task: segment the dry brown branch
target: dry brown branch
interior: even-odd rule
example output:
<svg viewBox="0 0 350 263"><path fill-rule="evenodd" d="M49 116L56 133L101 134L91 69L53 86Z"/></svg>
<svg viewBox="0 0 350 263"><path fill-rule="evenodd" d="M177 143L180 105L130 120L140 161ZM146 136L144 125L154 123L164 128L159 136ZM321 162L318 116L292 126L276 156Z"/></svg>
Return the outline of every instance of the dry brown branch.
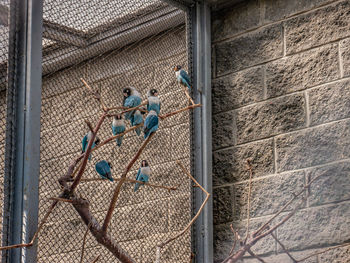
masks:
<svg viewBox="0 0 350 263"><path fill-rule="evenodd" d="M108 210L104 221L102 229L103 233L106 233L109 224L111 219L112 219L113 212L115 208L116 203L122 186L126 179L127 174L130 170L133 165L137 160L141 154L144 149L152 138L156 132L154 132L149 135L149 136L143 143L135 155L131 160L127 166L125 170L121 176L121 180L118 183L114 191L114 193Z"/></svg>
<svg viewBox="0 0 350 263"><path fill-rule="evenodd" d="M148 102L146 101L144 102L143 102L138 106L132 108L128 108L120 113L118 114L123 114L131 111L141 109L139 108L148 104Z"/></svg>
<svg viewBox="0 0 350 263"><path fill-rule="evenodd" d="M195 105L191 105L176 111L169 113L168 113L164 115L159 115L159 118L163 120L164 119L172 116L182 112L186 111L190 109L194 109L195 108L203 106L200 104L193 104Z"/></svg>
<svg viewBox="0 0 350 263"><path fill-rule="evenodd" d="M92 124L87 120L85 120L85 124L86 123L88 127L91 132L95 132L94 131Z"/></svg>
<svg viewBox="0 0 350 263"><path fill-rule="evenodd" d="M234 242L231 249L229 253L229 255L233 255L231 254L233 253L236 246L238 240L239 242L240 238L240 237L237 231L235 231L232 224L230 224L230 228L232 232L234 235Z"/></svg>
<svg viewBox="0 0 350 263"><path fill-rule="evenodd" d="M39 234L39 233L46 222L49 216L52 212L55 207L58 203L58 201L54 201L51 205L49 209L46 213L40 224L33 237L31 241L31 242L28 243L18 244L7 246L0 247L0 251L2 250L6 250L15 248L28 247L32 246L36 240Z"/></svg>
<svg viewBox="0 0 350 263"><path fill-rule="evenodd" d="M250 249L247 250L249 254L258 260L263 263L266 263L262 258L257 255Z"/></svg>
<svg viewBox="0 0 350 263"><path fill-rule="evenodd" d="M90 91L93 95L95 99L99 101L103 110L106 112L108 111L108 110L100 94L96 92L93 91L93 90L83 78L80 79L83 83Z"/></svg>
<svg viewBox="0 0 350 263"><path fill-rule="evenodd" d="M95 263L99 260L100 256L99 254L94 260L94 261L91 262L94 263Z"/></svg>
<svg viewBox="0 0 350 263"><path fill-rule="evenodd" d="M149 183L145 183L145 182L132 179L126 178L124 183L133 183L131 184L138 183L147 186L155 188L159 188L168 190L169 191L173 191L177 190L177 185L176 187L172 186L166 186L153 184ZM100 181L104 181L107 179L97 178L91 178L87 179L82 179L81 182L87 182ZM115 181L119 181L123 179L120 178L117 178L113 180Z"/></svg>
<svg viewBox="0 0 350 263"><path fill-rule="evenodd" d="M83 238L82 250L81 255L80 263L81 263L83 262L84 252L86 239L89 229L91 225L91 223L88 224L90 225L88 225Z"/></svg>
<svg viewBox="0 0 350 263"><path fill-rule="evenodd" d="M350 243L346 243L333 247L317 252L311 254L295 262L298 262L296 263L302 262L310 258L311 257L321 254L322 254L329 251L342 247L350 246Z"/></svg>
<svg viewBox="0 0 350 263"><path fill-rule="evenodd" d="M195 104L193 100L186 89L187 88L181 85L182 89L184 92L186 96L189 100L191 105L194 105Z"/></svg>
<svg viewBox="0 0 350 263"><path fill-rule="evenodd" d="M249 188L248 192L247 209L247 219L246 232L246 236L244 240L244 243L246 243L249 236L249 232L250 216L250 201L252 185L252 174L253 176L252 168L249 158L247 161L247 165L249 172L250 177L249 178Z"/></svg>
<svg viewBox="0 0 350 263"><path fill-rule="evenodd" d="M69 199L62 198L56 197L52 197L48 199L51 200L62 202L73 203L73 201Z"/></svg>
<svg viewBox="0 0 350 263"><path fill-rule="evenodd" d="M80 216L83 221L87 226L90 225L89 229L91 234L95 237L96 241L112 252L114 256L124 263L135 263L135 261L129 256L127 252L122 249L110 236L103 232L101 227L95 217L91 213L89 207L89 201L81 198L74 198L73 206Z"/></svg>
<svg viewBox="0 0 350 263"><path fill-rule="evenodd" d="M160 263L160 251L163 247L181 236L188 230L189 230L192 225L196 220L202 211L205 205L210 197L210 193L207 192L196 180L185 168L181 161L177 160L176 162L180 167L183 172L206 194L206 197L201 206L194 217L192 219L182 231L176 235L165 241L157 245L157 250L156 263Z"/></svg>
<svg viewBox="0 0 350 263"><path fill-rule="evenodd" d="M312 183L321 176L323 175L321 174L312 179L309 183L302 188L297 194L293 194L293 196L280 210L263 225L254 233L253 232L253 237L257 236L259 234L263 231L264 231L267 226L278 216L283 212L285 211L287 207L303 193L307 190Z"/></svg>
<svg viewBox="0 0 350 263"><path fill-rule="evenodd" d="M293 262L294 263L298 262L297 261L289 252L285 247L281 241L280 243L280 241L273 233L272 231L271 235L281 247L285 254L286 253L288 255Z"/></svg>

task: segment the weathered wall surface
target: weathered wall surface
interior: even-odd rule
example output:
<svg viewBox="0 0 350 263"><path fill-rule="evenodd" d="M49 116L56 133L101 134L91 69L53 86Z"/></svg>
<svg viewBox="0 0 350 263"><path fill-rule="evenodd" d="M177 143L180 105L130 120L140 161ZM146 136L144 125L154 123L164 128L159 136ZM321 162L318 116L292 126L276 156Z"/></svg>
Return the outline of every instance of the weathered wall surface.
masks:
<svg viewBox="0 0 350 263"><path fill-rule="evenodd" d="M213 14L212 28L213 86L213 117L214 211L215 261L220 262L230 251L233 238L229 226L232 222L236 228L243 229L247 219L246 205L249 174L245 165L247 159L251 159L254 171L251 208L252 228L264 222L284 204L306 183L316 176L323 174L310 188L306 194L306 201L296 215L275 233L296 258L300 258L320 248L331 247L349 241L350 233L350 32L350 1L312 0L308 1L250 0L233 7ZM291 262L282 252L280 247L271 237L257 244L254 250L269 262ZM350 262L350 248L346 247L313 257L308 262L319 263ZM243 262L258 262L254 259L247 259Z"/></svg>
<svg viewBox="0 0 350 263"><path fill-rule="evenodd" d="M81 152L81 141L87 130L84 120L88 119L95 125L100 114L99 106L79 79L83 78L93 87L100 90L106 104L117 106L122 104L122 89L128 86L133 86L139 90L145 101L147 92L152 88L158 88L162 104L161 115L186 106L187 100L175 80L173 66L180 64L187 68L187 51L185 29L184 25L114 52L43 78L43 100L41 122L40 220L51 203L47 199L60 193L60 188L57 181L66 171L71 160ZM179 186L178 190L170 193L166 190L141 187L138 192L133 192L134 184L124 184L110 227L110 232L121 245L139 262L155 262L155 245L178 233L191 219L190 183L176 165L175 161L180 158L189 169L190 147L189 113L183 113L161 122L159 130L151 143L141 156L140 160L147 159L152 169L151 183L160 185ZM80 262L82 242L86 227L70 204L61 203L53 213L43 231L39 241L39 262ZM99 178L98 174L94 171L94 163L105 158L112 163L113 178L118 178L143 141L143 137L137 137L134 132L125 136L122 147L118 148L114 143L92 154L92 160L88 164L85 178ZM96 181L87 183L82 182L78 188L78 194L91 201L91 210L102 223L116 183ZM162 251L163 262L187 262L190 255L190 237L189 233ZM91 262L100 254L100 262L116 262L110 252L99 246L92 236L88 234L84 262ZM111 121L107 121L100 130L99 137L103 140L111 136ZM127 178L134 179L141 162L137 160Z"/></svg>

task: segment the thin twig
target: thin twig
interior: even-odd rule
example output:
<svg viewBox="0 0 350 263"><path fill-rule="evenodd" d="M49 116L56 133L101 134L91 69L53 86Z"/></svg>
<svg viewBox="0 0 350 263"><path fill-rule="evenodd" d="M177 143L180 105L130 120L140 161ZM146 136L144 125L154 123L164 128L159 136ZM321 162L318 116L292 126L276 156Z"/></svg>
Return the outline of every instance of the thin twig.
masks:
<svg viewBox="0 0 350 263"><path fill-rule="evenodd" d="M247 161L247 164L250 176L249 179L249 188L248 192L247 209L247 219L246 232L246 236L244 240L244 244L246 243L249 236L249 232L250 216L250 200L252 185L252 179L253 171L252 173L252 168L249 158Z"/></svg>
<svg viewBox="0 0 350 263"><path fill-rule="evenodd" d="M186 107L179 110L173 111L175 112L168 113L164 115L159 115L159 118L163 120L164 119L172 116L182 112L186 111L190 109L193 109L197 107L201 107L203 105L199 104L193 104L195 105L191 105Z"/></svg>
<svg viewBox="0 0 350 263"><path fill-rule="evenodd" d="M73 203L73 200L62 198L56 197L52 197L48 199L50 200L59 201L60 202L64 202Z"/></svg>
<svg viewBox="0 0 350 263"><path fill-rule="evenodd" d="M233 229L233 225L231 224L230 224L230 228L232 232L234 235L234 242L232 247L229 253L229 255L232 255L236 246L237 242L240 238L239 234L238 233L238 232Z"/></svg>
<svg viewBox="0 0 350 263"><path fill-rule="evenodd" d="M94 131L92 124L87 120L85 120L85 124L86 123L88 127L91 132L95 132Z"/></svg>
<svg viewBox="0 0 350 263"><path fill-rule="evenodd" d="M185 174L206 194L207 195L201 206L196 214L184 229L179 233L173 237L162 243L157 245L157 248L162 248L166 245L170 243L172 241L180 237L181 236L189 229L199 216L208 200L210 197L210 193L207 192L196 180L185 168L182 163L178 160L176 162L180 167Z"/></svg>
<svg viewBox="0 0 350 263"><path fill-rule="evenodd" d="M93 90L83 78L80 79L83 83L90 91L93 95L95 99L99 101L103 110L106 112L108 112L108 108L106 107L100 94L96 92L93 91Z"/></svg>
<svg viewBox="0 0 350 263"><path fill-rule="evenodd" d="M281 247L285 254L286 253L288 255L293 262L294 263L298 262L297 261L289 252L283 244L273 233L272 231L271 234L271 235L277 242Z"/></svg>
<svg viewBox="0 0 350 263"><path fill-rule="evenodd" d="M262 258L257 255L250 249L247 250L249 254L258 260L263 263L266 263Z"/></svg>
<svg viewBox="0 0 350 263"><path fill-rule="evenodd" d="M332 250L342 247L350 246L350 243L346 243L333 247L317 252L313 253L308 256L301 259L295 262L299 262L297 263L304 261L309 258L317 255L322 254L331 250Z"/></svg>
<svg viewBox="0 0 350 263"><path fill-rule="evenodd" d="M88 225L83 238L82 250L81 255L80 263L84 262L83 261L84 253L86 238L91 225L91 221Z"/></svg>
<svg viewBox="0 0 350 263"><path fill-rule="evenodd" d="M99 260L100 256L99 254L95 259L95 260L91 262L94 263L95 263Z"/></svg>
<svg viewBox="0 0 350 263"><path fill-rule="evenodd" d="M118 114L123 114L134 110L138 110L139 108L148 104L148 101L144 101L146 102L143 102L139 105L135 107L131 108L128 108L120 113Z"/></svg>
<svg viewBox="0 0 350 263"><path fill-rule="evenodd" d="M115 208L118 197L122 186L126 179L127 174L130 170L133 165L137 160L141 154L142 152L156 132L152 132L149 136L143 143L136 154L135 155L131 160L127 166L125 170L121 176L120 180L115 188L113 196L103 224L102 229L103 233L105 234L107 230L109 224L112 218L113 212Z"/></svg>
<svg viewBox="0 0 350 263"><path fill-rule="evenodd" d="M184 86L181 85L182 88L186 96L189 100L192 106L193 105L195 104L193 100Z"/></svg>
<svg viewBox="0 0 350 263"><path fill-rule="evenodd" d="M152 184L147 182L147 183L145 182L132 179L126 178L125 181L125 183L132 183L132 184L136 183L143 184L143 185L155 188L160 188L165 189L169 191L173 191L177 190L177 185L176 187L172 186L168 186L158 185ZM81 182L85 182L102 181L106 181L106 179L98 178L89 178L85 179L82 179ZM120 178L117 178L113 180L115 181L119 181L123 179Z"/></svg>

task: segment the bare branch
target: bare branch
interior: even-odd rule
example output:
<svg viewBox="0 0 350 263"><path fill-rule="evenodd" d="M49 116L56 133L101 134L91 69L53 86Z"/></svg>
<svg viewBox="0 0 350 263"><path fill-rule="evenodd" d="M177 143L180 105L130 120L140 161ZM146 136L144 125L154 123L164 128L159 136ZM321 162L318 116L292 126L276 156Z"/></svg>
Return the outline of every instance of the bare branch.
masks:
<svg viewBox="0 0 350 263"><path fill-rule="evenodd" d="M89 224L90 225L88 225L83 238L82 250L81 254L81 258L80 263L83 263L84 252L86 239L89 229L91 225L91 221Z"/></svg>
<svg viewBox="0 0 350 263"><path fill-rule="evenodd" d="M247 164L250 176L249 179L249 188L248 192L247 209L247 219L246 232L246 236L244 240L244 243L246 243L249 236L249 232L250 216L250 200L252 185L252 174L253 176L252 168L249 158L247 161Z"/></svg>
<svg viewBox="0 0 350 263"><path fill-rule="evenodd" d="M172 116L182 112L186 111L190 109L194 109L195 108L203 106L200 104L193 104L195 105L191 105L176 111L169 113L168 113L164 115L159 115L159 118L163 120L164 119Z"/></svg>
<svg viewBox="0 0 350 263"><path fill-rule="evenodd" d="M108 210L104 221L102 229L103 233L106 233L109 224L112 218L113 213L121 188L126 179L127 174L130 170L133 165L137 160L141 154L144 149L147 145L156 132L150 134L148 138L145 140L141 146L138 151L129 163L121 176L121 178L116 187Z"/></svg>
<svg viewBox="0 0 350 263"><path fill-rule="evenodd" d="M99 260L100 256L99 254L92 263L95 263Z"/></svg>
<svg viewBox="0 0 350 263"><path fill-rule="evenodd" d="M83 78L80 79L83 83L90 91L93 95L95 99L99 101L103 110L106 112L108 112L108 108L106 107L100 94L96 92L93 91L93 90Z"/></svg>
<svg viewBox="0 0 350 263"><path fill-rule="evenodd" d="M257 255L250 249L247 250L249 254L258 260L263 263L266 263L262 258Z"/></svg>
<svg viewBox="0 0 350 263"><path fill-rule="evenodd" d="M184 86L181 85L182 89L184 92L186 96L189 100L192 106L193 105L195 104L193 100Z"/></svg>
<svg viewBox="0 0 350 263"><path fill-rule="evenodd" d="M206 194L207 195L201 206L196 214L185 228L179 233L173 237L162 243L157 245L157 251L164 247L164 246L168 244L172 241L178 238L184 234L191 226L196 220L202 211L205 205L210 197L210 193L207 192L195 179L185 168L182 163L178 160L177 159L177 163L185 174ZM158 262L160 261L155 261Z"/></svg>
<svg viewBox="0 0 350 263"><path fill-rule="evenodd" d="M310 258L311 257L321 254L322 254L331 250L332 250L343 247L350 246L350 243L346 243L333 247L317 252L313 253L308 256L297 261L295 262L302 262Z"/></svg>
<svg viewBox="0 0 350 263"><path fill-rule="evenodd" d="M276 236L272 233L274 232L271 232L271 235L277 242L281 247L284 252L288 255L293 262L294 263L298 262L297 261L289 252Z"/></svg>
<svg viewBox="0 0 350 263"><path fill-rule="evenodd" d="M51 200L62 202L73 203L73 201L69 199L62 198L56 197L52 197L48 199Z"/></svg>

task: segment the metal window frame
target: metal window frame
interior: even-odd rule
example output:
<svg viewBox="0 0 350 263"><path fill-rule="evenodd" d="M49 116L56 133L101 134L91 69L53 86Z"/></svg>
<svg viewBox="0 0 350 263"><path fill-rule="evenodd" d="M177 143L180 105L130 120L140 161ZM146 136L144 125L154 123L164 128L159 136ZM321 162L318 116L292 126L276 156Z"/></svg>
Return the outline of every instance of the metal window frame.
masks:
<svg viewBox="0 0 350 263"><path fill-rule="evenodd" d="M29 242L36 230L38 221L40 150L40 124L41 98L42 58L43 0L12 0L10 11L10 27L9 58L16 58L13 61L9 59L8 74L6 148L5 165L5 191L3 233L2 245L8 245ZM193 117L193 124L194 132L193 137L194 155L193 166L195 176L199 183L212 193L212 166L211 149L212 145L211 124L211 46L210 23L210 9L206 1L180 0L162 0L185 11L187 15L189 56L190 60L189 69L192 74L194 99L196 103L201 103L202 107L194 110ZM212 198L204 209L195 224L193 233L195 252L195 262L208 263L213 262L213 239ZM36 262L36 246L29 248L19 248L3 252L2 262ZM199 208L205 197L203 192L195 189L194 196L194 212Z"/></svg>
<svg viewBox="0 0 350 263"><path fill-rule="evenodd" d="M42 65L42 28L43 22L42 15L43 0L12 0L10 4L10 34L9 38L7 104L5 171L4 186L5 190L3 236L2 246L30 242L37 228L38 223L39 187L40 153L40 126ZM2 262L36 262L37 254L37 248L35 243L32 247L11 249L2 253Z"/></svg>

